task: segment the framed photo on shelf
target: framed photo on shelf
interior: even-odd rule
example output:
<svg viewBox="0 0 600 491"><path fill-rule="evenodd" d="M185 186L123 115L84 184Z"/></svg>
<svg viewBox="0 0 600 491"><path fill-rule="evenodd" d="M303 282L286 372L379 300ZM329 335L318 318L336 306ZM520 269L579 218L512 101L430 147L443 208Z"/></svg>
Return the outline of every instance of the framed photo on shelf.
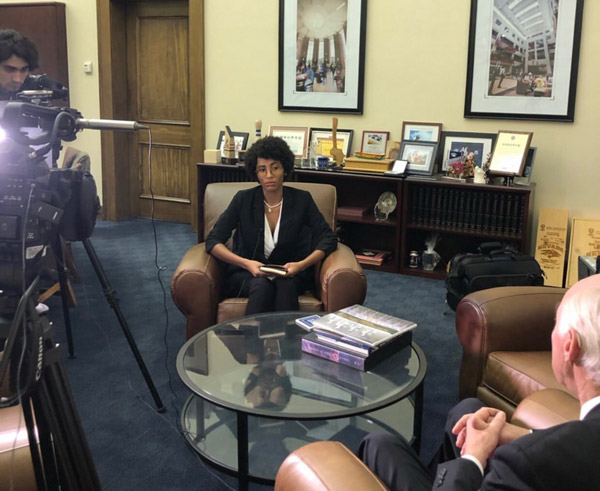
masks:
<svg viewBox="0 0 600 491"><path fill-rule="evenodd" d="M245 132L232 132L234 138L235 144L235 155L238 159L240 149L241 151L246 149L249 136L249 133ZM224 151L225 137L225 131L221 130L218 137L217 147L215 147L221 151L221 156L225 157Z"/></svg>
<svg viewBox="0 0 600 491"><path fill-rule="evenodd" d="M441 123L432 123L410 122L403 122L402 131L402 141L420 141L439 142L442 125Z"/></svg>
<svg viewBox="0 0 600 491"><path fill-rule="evenodd" d="M330 157L330 151L333 147L332 130L331 128L310 128L310 145L314 142L318 145L320 142L321 146L321 151L320 155ZM337 146L342 149L342 150L346 156L350 156L351 152L353 135L354 130L350 129L337 129L336 134Z"/></svg>
<svg viewBox="0 0 600 491"><path fill-rule="evenodd" d="M494 145L494 148L490 162L489 174L511 176L518 176L522 175L526 159L533 134L532 132L499 131Z"/></svg>
<svg viewBox="0 0 600 491"><path fill-rule="evenodd" d="M525 185L529 185L531 181L531 177L532 171L537 149L536 147L529 147L525 164L523 172L521 176L515 176L514 181L515 184Z"/></svg>
<svg viewBox="0 0 600 491"><path fill-rule="evenodd" d="M344 2L325 0L318 2L311 0L279 0L279 81L278 110L284 111L326 112L363 114L363 107L366 24L367 0L348 0Z"/></svg>
<svg viewBox="0 0 600 491"><path fill-rule="evenodd" d="M574 114L580 41L584 0L537 0L533 2L501 2L494 0L471 0L470 32L468 53L466 94L464 116L472 118L490 118L543 120L573 122Z"/></svg>
<svg viewBox="0 0 600 491"><path fill-rule="evenodd" d="M387 143L389 139L390 135L390 131L373 131L365 130L362 134L361 150L360 151L365 153L380 154L385 155L386 153Z"/></svg>
<svg viewBox="0 0 600 491"><path fill-rule="evenodd" d="M406 172L409 174L424 175L432 175L433 171L438 144L436 142L414 141L404 141L403 140L399 159L408 161Z"/></svg>
<svg viewBox="0 0 600 491"><path fill-rule="evenodd" d="M269 127L269 136L275 136L283 139L287 143L294 154L295 158L299 159L306 158L308 153L308 127L280 126L275 126L273 125Z"/></svg>
<svg viewBox="0 0 600 491"><path fill-rule="evenodd" d="M447 170L447 162L450 157L450 152L466 152L466 154L473 153L474 161L477 166L482 167L486 160L487 156L491 154L496 137L496 134L488 133L449 132L448 132L442 132L440 144L442 149L441 164L441 168L443 171Z"/></svg>

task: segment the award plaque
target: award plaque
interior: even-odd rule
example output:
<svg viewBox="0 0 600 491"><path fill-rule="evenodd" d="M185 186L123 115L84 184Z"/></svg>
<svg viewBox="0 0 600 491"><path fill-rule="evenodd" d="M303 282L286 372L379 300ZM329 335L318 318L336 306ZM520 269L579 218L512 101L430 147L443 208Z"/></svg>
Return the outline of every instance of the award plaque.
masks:
<svg viewBox="0 0 600 491"><path fill-rule="evenodd" d="M489 173L492 174L510 176L520 176L523 171L528 151L533 134L532 132L517 132L499 131L496 140L490 163Z"/></svg>

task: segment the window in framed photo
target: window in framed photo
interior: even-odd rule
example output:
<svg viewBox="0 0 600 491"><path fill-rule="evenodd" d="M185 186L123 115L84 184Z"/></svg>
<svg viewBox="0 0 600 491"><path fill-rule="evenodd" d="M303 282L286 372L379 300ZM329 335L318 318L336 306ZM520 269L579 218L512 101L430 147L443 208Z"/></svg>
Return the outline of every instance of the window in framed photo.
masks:
<svg viewBox="0 0 600 491"><path fill-rule="evenodd" d="M275 136L285 140L291 150L294 154L295 158L299 159L306 158L308 153L308 127L278 126L269 126L269 136Z"/></svg>
<svg viewBox="0 0 600 491"><path fill-rule="evenodd" d="M464 152L466 155L473 154L473 160L476 166L482 167L489 155L491 155L496 137L496 134L488 133L449 132L448 132L442 132L440 144L442 149L441 164L442 162L441 170L447 171L447 162L450 158L450 152Z"/></svg>
<svg viewBox="0 0 600 491"><path fill-rule="evenodd" d="M386 153L387 143L389 139L390 135L390 131L373 131L365 130L362 134L361 150L360 151L364 153L377 154L385 155Z"/></svg>
<svg viewBox="0 0 600 491"><path fill-rule="evenodd" d="M440 123L412 122L403 122L402 131L402 141L420 141L439 142L441 132L442 124Z"/></svg>
<svg viewBox="0 0 600 491"><path fill-rule="evenodd" d="M310 128L310 140L311 146L315 141L316 145L321 145L321 151L320 155L329 157L331 156L330 151L333 147L332 130L331 128ZM337 129L336 133L337 147L342 149L344 155L349 156L351 155L351 151L353 135L354 130L348 129Z"/></svg>
<svg viewBox="0 0 600 491"><path fill-rule="evenodd" d="M238 158L240 150L244 150L246 149L249 136L249 133L245 132L231 132L234 138L235 144L235 157ZM221 130L218 137L217 147L215 147L221 151L221 157L225 157L224 149L225 139L225 131Z"/></svg>
<svg viewBox="0 0 600 491"><path fill-rule="evenodd" d="M407 170L407 174L426 175L432 175L433 171L438 144L435 142L403 141L400 154L401 154L400 159L408 161Z"/></svg>

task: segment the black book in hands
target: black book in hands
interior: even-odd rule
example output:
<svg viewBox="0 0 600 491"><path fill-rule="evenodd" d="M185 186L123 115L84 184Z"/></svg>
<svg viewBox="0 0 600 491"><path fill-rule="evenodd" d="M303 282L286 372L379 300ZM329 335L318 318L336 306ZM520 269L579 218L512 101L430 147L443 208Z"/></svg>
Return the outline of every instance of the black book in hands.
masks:
<svg viewBox="0 0 600 491"><path fill-rule="evenodd" d="M286 276L288 273L287 269L283 266L281 265L267 264L259 267L260 271L261 271L268 274L272 274L280 276Z"/></svg>

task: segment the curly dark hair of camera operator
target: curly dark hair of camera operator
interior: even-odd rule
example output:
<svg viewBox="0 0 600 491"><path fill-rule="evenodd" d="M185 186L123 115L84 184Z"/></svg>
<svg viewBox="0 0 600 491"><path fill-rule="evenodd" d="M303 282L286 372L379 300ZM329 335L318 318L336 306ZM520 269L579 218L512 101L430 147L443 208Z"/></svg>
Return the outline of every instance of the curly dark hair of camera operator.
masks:
<svg viewBox="0 0 600 491"><path fill-rule="evenodd" d="M13 29L0 29L0 62L4 62L14 55L26 61L28 65L29 70L33 70L39 67L37 48L33 42L19 32Z"/></svg>
<svg viewBox="0 0 600 491"><path fill-rule="evenodd" d="M256 171L258 158L270 159L279 161L283 165L284 171L284 180L288 180L293 171L294 165L294 155L285 141L279 137L267 136L260 139L252 145L246 153L244 161L246 171L251 178L256 179Z"/></svg>

